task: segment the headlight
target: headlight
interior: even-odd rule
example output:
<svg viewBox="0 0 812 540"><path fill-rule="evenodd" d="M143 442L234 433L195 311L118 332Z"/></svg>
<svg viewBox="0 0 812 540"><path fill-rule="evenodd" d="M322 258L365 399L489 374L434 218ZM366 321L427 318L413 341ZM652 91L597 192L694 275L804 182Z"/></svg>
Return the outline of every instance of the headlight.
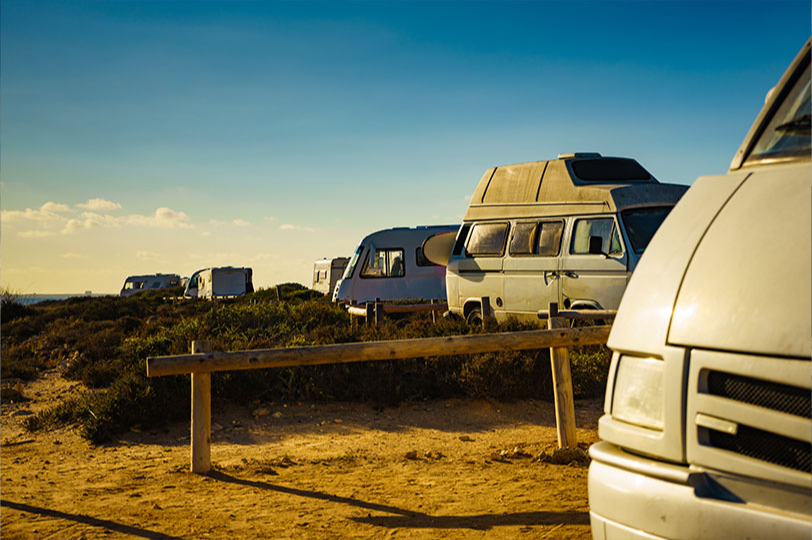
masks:
<svg viewBox="0 0 812 540"><path fill-rule="evenodd" d="M628 356L620 356L618 364L616 378L612 401L612 417L621 421L652 429L663 430L664 424L663 373L664 365L662 360L651 358L643 358Z"/></svg>

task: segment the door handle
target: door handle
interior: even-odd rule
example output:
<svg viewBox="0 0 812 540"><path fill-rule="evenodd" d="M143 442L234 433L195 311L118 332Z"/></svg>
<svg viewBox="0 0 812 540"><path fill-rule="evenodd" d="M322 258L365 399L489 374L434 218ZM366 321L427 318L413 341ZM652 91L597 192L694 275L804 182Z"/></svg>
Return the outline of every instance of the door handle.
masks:
<svg viewBox="0 0 812 540"><path fill-rule="evenodd" d="M544 274L544 280L546 287L551 282L556 279L560 277L558 273L555 271L545 271ZM549 282L548 280L549 277Z"/></svg>
<svg viewBox="0 0 812 540"><path fill-rule="evenodd" d="M570 278L578 278L578 274L572 271L567 271L562 273L564 274L563 275Z"/></svg>

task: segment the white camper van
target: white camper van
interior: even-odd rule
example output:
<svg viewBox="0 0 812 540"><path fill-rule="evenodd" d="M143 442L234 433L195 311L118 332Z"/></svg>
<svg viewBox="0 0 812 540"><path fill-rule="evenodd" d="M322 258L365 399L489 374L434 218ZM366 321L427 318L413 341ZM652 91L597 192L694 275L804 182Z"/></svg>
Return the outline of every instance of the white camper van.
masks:
<svg viewBox="0 0 812 540"><path fill-rule="evenodd" d="M181 280L180 276L176 274L162 274L157 274L129 276L125 280L125 282L120 292L120 296L123 297L143 292L147 290L156 290L180 286Z"/></svg>
<svg viewBox="0 0 812 540"><path fill-rule="evenodd" d="M450 311L473 322L483 316L482 297L488 297L492 316L499 320L514 317L521 320L538 321L538 313L554 301L568 309L616 309L632 272L657 228L686 190L687 186L660 183L634 159L606 157L596 153L560 154L556 160L531 162L488 169L479 182L466 213L448 261L447 294Z"/></svg>
<svg viewBox="0 0 812 540"><path fill-rule="evenodd" d="M252 269L245 267L217 267L198 270L190 277L184 295L185 297L210 299L234 297L253 292Z"/></svg>
<svg viewBox="0 0 812 540"><path fill-rule="evenodd" d="M332 295L338 281L343 274L350 259L346 257L329 259L322 259L314 262L313 279L312 289L323 293L326 295Z"/></svg>
<svg viewBox="0 0 812 540"><path fill-rule="evenodd" d="M590 448L589 497L592 531L594 539L810 539L812 532L811 420L812 328L812 168L810 161L810 44L809 40L768 98L725 175L699 177L661 227L634 274L619 309L608 343L613 352L599 434L602 441Z"/></svg>
<svg viewBox="0 0 812 540"><path fill-rule="evenodd" d="M337 284L333 296L333 302L357 303L373 301L377 298L383 300L422 299L445 299L445 267L431 262L422 254L422 245L425 240L433 235L457 230L460 225L447 225L443 226L420 226L412 228L395 228L378 231L367 236L362 240L346 269L342 278Z"/></svg>

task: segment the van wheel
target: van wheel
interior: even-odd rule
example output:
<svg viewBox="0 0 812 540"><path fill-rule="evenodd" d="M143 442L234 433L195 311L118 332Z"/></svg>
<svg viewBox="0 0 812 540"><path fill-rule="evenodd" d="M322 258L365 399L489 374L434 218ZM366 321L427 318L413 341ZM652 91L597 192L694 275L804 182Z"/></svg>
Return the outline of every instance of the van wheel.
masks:
<svg viewBox="0 0 812 540"><path fill-rule="evenodd" d="M480 308L473 308L468 314L466 318L467 324L471 326L475 326L482 327L483 323L483 319Z"/></svg>

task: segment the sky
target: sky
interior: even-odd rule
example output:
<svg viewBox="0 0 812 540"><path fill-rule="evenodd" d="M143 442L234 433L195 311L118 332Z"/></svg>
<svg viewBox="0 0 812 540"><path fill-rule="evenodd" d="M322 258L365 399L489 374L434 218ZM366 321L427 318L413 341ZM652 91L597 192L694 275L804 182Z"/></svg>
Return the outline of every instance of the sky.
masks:
<svg viewBox="0 0 812 540"><path fill-rule="evenodd" d="M118 293L127 275L163 272L188 276L200 267L252 266L256 288L294 281L310 286L314 260L351 255L364 235L388 227L459 223L484 170L494 166L556 158L558 153L580 151L635 158L661 181L690 185L698 176L724 173L771 89L810 35L812 7L807 1L458 2L160 1L3 1L0 5L0 287L21 294Z"/></svg>

